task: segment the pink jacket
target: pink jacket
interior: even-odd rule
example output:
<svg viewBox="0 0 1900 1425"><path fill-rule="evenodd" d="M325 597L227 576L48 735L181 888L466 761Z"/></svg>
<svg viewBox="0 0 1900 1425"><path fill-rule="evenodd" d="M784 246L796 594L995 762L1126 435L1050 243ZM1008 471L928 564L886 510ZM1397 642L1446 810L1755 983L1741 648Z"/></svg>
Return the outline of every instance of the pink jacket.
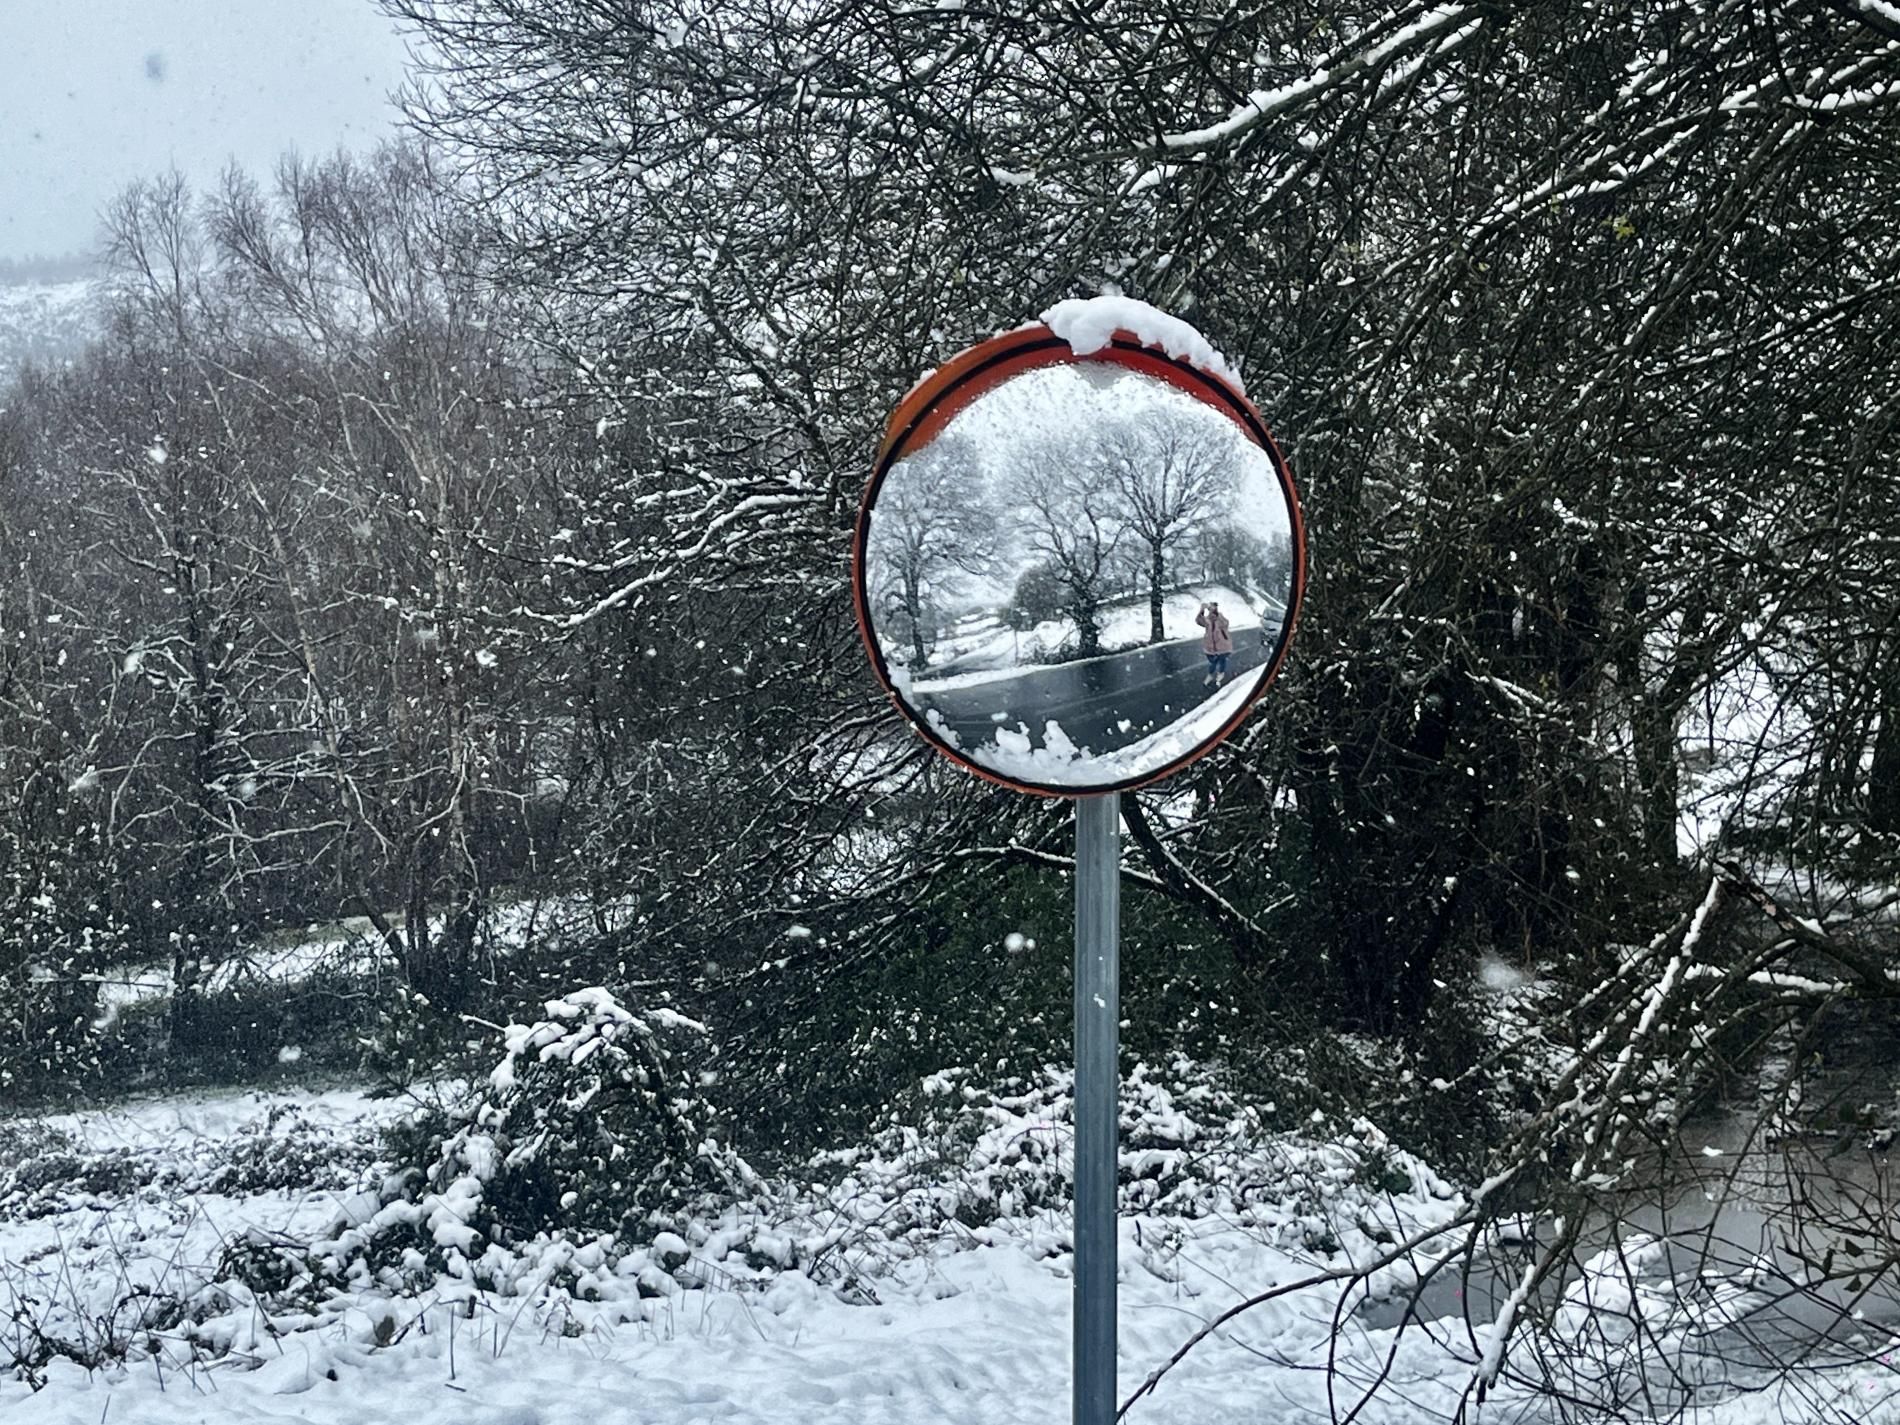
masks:
<svg viewBox="0 0 1900 1425"><path fill-rule="evenodd" d="M1215 611L1210 618L1207 609L1197 610L1196 623L1205 630L1202 641L1203 652L1210 655L1231 653L1233 649L1229 622L1225 615Z"/></svg>

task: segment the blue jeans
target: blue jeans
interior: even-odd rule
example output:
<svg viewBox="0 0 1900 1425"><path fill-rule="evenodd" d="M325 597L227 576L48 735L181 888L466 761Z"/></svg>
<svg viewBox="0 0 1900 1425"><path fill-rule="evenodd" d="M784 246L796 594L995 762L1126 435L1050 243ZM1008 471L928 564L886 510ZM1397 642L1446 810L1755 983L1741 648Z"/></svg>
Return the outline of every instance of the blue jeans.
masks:
<svg viewBox="0 0 1900 1425"><path fill-rule="evenodd" d="M1227 671L1228 660L1230 655L1226 653L1207 653L1206 657L1208 662L1208 676L1224 676Z"/></svg>

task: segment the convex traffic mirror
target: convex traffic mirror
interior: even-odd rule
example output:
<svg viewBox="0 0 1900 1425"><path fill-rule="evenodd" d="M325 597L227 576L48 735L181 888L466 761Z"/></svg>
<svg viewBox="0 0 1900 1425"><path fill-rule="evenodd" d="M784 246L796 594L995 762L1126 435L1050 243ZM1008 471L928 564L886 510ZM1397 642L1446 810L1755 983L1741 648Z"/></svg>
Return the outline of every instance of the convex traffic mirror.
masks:
<svg viewBox="0 0 1900 1425"><path fill-rule="evenodd" d="M976 772L1025 790L1071 796L1138 786L1183 767L1237 727L1278 668L1299 609L1304 551L1296 497L1285 464L1235 378L1190 328L1134 301L1105 298L1059 305L1039 324L974 347L922 381L895 414L858 522L855 569L860 617L874 664L900 708L940 750Z"/></svg>

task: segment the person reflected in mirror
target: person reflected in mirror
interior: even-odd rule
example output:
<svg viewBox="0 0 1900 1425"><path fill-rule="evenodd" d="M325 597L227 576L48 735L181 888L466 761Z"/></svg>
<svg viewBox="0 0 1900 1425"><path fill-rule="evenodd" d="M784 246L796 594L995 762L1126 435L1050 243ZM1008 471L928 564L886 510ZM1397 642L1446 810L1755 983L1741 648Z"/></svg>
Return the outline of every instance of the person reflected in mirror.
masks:
<svg viewBox="0 0 1900 1425"><path fill-rule="evenodd" d="M1204 686L1218 687L1224 682L1233 645L1229 620L1221 613L1217 601L1209 601L1202 604L1196 616L1196 622L1203 630L1202 645L1208 664L1208 671L1203 681Z"/></svg>

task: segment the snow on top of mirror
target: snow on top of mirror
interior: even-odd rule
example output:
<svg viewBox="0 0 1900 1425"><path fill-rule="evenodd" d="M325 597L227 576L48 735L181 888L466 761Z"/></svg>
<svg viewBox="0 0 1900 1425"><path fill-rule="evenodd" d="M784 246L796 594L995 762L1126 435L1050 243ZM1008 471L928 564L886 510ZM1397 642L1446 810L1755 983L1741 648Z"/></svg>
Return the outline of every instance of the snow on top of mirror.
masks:
<svg viewBox="0 0 1900 1425"><path fill-rule="evenodd" d="M1175 359L1187 361L1222 379L1241 395L1246 393L1241 377L1194 326L1136 299L1116 295L1060 301L1041 314L1040 321L1069 345L1076 356L1087 356L1108 346L1116 330L1128 331L1144 343L1159 348Z"/></svg>

